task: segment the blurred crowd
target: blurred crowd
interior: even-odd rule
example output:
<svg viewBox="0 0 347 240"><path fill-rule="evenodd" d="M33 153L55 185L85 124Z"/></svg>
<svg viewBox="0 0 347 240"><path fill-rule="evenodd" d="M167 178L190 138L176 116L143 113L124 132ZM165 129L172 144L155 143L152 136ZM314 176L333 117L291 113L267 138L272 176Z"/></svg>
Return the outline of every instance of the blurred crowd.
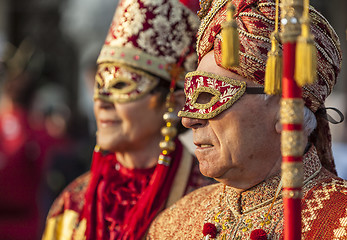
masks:
<svg viewBox="0 0 347 240"><path fill-rule="evenodd" d="M17 49L10 45L5 46L5 53L1 61L0 131L0 231L1 239L37 239L45 216L52 202L66 185L89 168L89 159L93 146L93 140L89 134L86 121L83 117L72 113L72 109L67 102L68 97L64 88L56 82L44 80L48 77L45 73L45 58L38 52L36 46L28 39L24 39Z"/></svg>

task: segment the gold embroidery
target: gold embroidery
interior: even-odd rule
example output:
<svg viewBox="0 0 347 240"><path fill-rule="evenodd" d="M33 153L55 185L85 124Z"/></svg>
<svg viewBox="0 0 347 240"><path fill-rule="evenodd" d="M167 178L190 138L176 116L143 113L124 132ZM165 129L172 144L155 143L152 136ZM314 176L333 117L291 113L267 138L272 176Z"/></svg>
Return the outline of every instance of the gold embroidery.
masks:
<svg viewBox="0 0 347 240"><path fill-rule="evenodd" d="M252 12L242 12L237 16L241 17L245 16L247 17L251 17L261 19L261 20L270 24L273 25L275 24L275 21L271 20L267 18L262 15Z"/></svg>
<svg viewBox="0 0 347 240"><path fill-rule="evenodd" d="M258 63L265 66L265 62L262 60L254 56L241 52L239 52L240 55L250 59L257 62Z"/></svg>
<svg viewBox="0 0 347 240"><path fill-rule="evenodd" d="M346 190L347 186L347 181L339 179L331 179L333 180L327 183L323 183L321 188L315 190L315 194L309 199L306 199L305 202L306 208L302 210L302 215L305 216L309 216L311 217L306 217L302 223L302 233L305 233L311 230L312 222L318 217L317 215L317 211L323 208L326 204L323 204L331 199L331 195L332 193L337 191L337 188L341 187Z"/></svg>
<svg viewBox="0 0 347 240"><path fill-rule="evenodd" d="M219 10L229 1L227 0L217 0L217 1L213 3L212 7L208 13L201 21L200 28L199 26L198 33L196 49L199 56L199 48L201 39L206 29L215 15L215 14L219 12Z"/></svg>
<svg viewBox="0 0 347 240"><path fill-rule="evenodd" d="M347 207L346 210L345 217L339 219L340 227L336 229L334 229L334 239L332 240L339 240L346 239L347 237L347 216Z"/></svg>
<svg viewBox="0 0 347 240"><path fill-rule="evenodd" d="M251 38L265 42L271 43L271 42L270 38L262 36L255 35L245 31L246 30L238 29L238 31L239 33L244 35L249 38Z"/></svg>

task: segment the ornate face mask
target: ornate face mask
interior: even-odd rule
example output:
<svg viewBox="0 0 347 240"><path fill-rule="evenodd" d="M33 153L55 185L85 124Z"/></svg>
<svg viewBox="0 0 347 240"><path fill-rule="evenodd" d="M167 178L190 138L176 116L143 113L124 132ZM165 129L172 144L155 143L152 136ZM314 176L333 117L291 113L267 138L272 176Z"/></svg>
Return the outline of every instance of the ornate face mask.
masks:
<svg viewBox="0 0 347 240"><path fill-rule="evenodd" d="M230 107L245 93L252 94L263 94L263 87L247 87L246 82L235 80L231 78L221 76L211 73L199 71L191 72L186 75L185 84L185 89L186 100L185 105L182 110L178 114L179 117L185 117L203 119L211 119Z"/></svg>
<svg viewBox="0 0 347 240"><path fill-rule="evenodd" d="M98 65L98 69L96 74L94 92L94 99L100 99L111 102L116 102L121 103L134 101L140 98L150 92L158 83L159 79L152 76L142 71L133 69L133 68L122 65L117 65L110 63L103 63Z"/></svg>

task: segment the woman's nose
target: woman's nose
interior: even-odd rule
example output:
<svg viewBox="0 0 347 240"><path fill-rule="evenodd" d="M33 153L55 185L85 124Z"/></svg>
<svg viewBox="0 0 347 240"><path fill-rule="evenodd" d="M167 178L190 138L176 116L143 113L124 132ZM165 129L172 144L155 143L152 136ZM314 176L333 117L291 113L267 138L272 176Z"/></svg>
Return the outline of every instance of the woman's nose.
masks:
<svg viewBox="0 0 347 240"><path fill-rule="evenodd" d="M97 99L95 100L95 104L96 104L98 108L105 109L109 109L114 108L114 104L113 102L101 99Z"/></svg>

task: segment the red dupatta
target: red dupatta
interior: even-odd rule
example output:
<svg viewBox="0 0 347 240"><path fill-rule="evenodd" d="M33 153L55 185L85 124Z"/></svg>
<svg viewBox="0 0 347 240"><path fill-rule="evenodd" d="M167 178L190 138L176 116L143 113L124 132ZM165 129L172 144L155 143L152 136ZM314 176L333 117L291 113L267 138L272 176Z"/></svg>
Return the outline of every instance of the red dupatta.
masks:
<svg viewBox="0 0 347 240"><path fill-rule="evenodd" d="M87 240L120 239L124 239L135 240L143 238L150 224L154 218L163 207L167 199L175 176L182 157L182 144L176 139L176 151L171 154L173 160L170 168L159 163L155 168L149 169L140 169L128 170L124 167L120 167L119 172L124 171L131 171L129 178L124 180L124 175L114 170L117 162L114 154L104 154L100 151L95 151L93 157L93 161L91 169L91 179L85 197L84 209L81 218L87 220L87 227L85 235ZM130 201L124 203L124 198ZM124 197L127 193L129 197ZM139 179L142 175L143 179ZM128 179L134 179L134 181ZM135 196L137 191L137 197Z"/></svg>

